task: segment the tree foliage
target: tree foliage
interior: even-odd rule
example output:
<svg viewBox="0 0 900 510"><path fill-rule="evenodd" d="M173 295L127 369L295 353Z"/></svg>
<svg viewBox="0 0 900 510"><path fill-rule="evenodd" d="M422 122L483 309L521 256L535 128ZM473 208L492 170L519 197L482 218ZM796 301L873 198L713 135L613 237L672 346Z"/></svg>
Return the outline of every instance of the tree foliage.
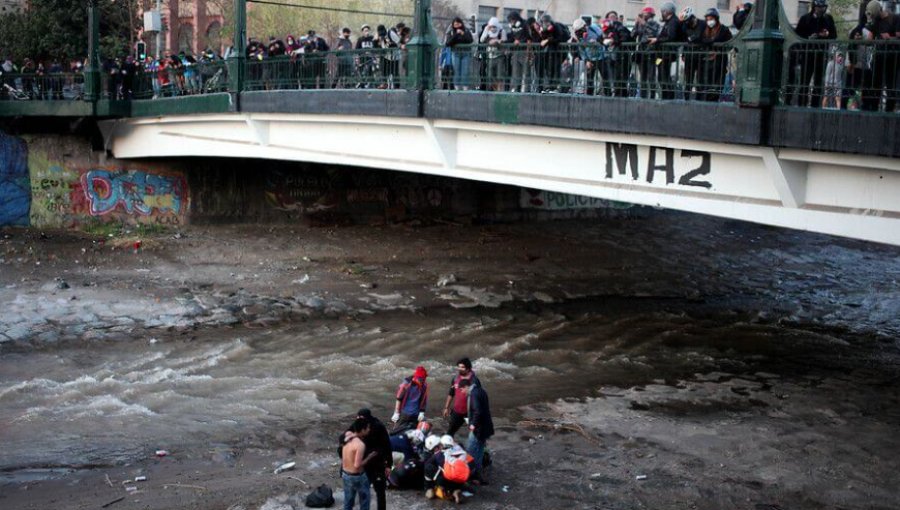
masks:
<svg viewBox="0 0 900 510"><path fill-rule="evenodd" d="M18 62L27 57L40 61L52 59L66 60L86 57L88 47L88 14L87 2L83 0L43 0L32 2L27 10L0 16L0 51ZM95 0L100 12L101 55L108 57L127 54L139 25L137 4L136 0Z"/></svg>

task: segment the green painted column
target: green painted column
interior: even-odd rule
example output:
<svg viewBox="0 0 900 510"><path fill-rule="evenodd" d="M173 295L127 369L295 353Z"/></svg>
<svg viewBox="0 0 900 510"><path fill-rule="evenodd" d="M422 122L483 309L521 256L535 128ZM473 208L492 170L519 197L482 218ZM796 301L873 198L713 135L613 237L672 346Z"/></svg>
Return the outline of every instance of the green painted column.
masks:
<svg viewBox="0 0 900 510"><path fill-rule="evenodd" d="M234 49L234 54L227 63L229 71L229 88L231 93L235 95L236 100L243 89L246 71L247 20L247 11L246 0L234 0L234 22L235 26L233 43Z"/></svg>
<svg viewBox="0 0 900 510"><path fill-rule="evenodd" d="M414 37L407 46L408 52L408 65L407 88L411 90L419 90L423 91L432 88L435 68L435 51L438 43L433 28L431 9L431 0L416 0L415 9L415 18Z"/></svg>
<svg viewBox="0 0 900 510"><path fill-rule="evenodd" d="M743 38L738 46L738 77L739 103L743 106L771 106L777 104L778 94L780 88L784 42L784 36L780 29L780 20L779 15L781 8L779 0L759 0L754 8L751 30Z"/></svg>
<svg viewBox="0 0 900 510"><path fill-rule="evenodd" d="M99 20L100 16L99 9L95 4L95 0L88 0L88 61L84 71L85 85L85 92L84 96L86 101L97 101L101 96L101 76L100 53L99 43L100 39Z"/></svg>

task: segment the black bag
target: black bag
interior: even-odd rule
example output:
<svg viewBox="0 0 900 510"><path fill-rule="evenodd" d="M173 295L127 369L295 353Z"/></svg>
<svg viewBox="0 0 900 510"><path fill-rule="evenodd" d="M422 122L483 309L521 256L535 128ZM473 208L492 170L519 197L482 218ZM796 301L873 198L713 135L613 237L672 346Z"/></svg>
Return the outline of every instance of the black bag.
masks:
<svg viewBox="0 0 900 510"><path fill-rule="evenodd" d="M328 508L334 505L335 502L332 489L326 485L322 484L311 492L307 497L305 503L307 507L314 508Z"/></svg>

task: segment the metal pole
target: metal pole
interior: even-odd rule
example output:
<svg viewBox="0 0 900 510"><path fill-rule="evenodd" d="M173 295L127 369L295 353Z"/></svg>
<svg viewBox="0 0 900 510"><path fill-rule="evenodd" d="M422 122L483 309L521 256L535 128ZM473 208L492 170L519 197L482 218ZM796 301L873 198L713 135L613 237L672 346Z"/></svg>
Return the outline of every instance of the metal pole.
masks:
<svg viewBox="0 0 900 510"><path fill-rule="evenodd" d="M408 88L423 91L432 87L435 62L434 49L437 45L437 39L434 33L431 9L432 0L416 0L415 9L415 21L414 36L407 46L408 50Z"/></svg>
<svg viewBox="0 0 900 510"><path fill-rule="evenodd" d="M88 0L88 61L84 71L85 85L85 100L90 101L97 101L100 97L100 75L101 71L100 62L100 54L99 43L100 39L99 28L100 25L99 20L100 16L99 9L95 4L95 0Z"/></svg>
<svg viewBox="0 0 900 510"><path fill-rule="evenodd" d="M156 59L159 60L162 54L162 25L156 34ZM161 20L161 11L162 5L161 0L156 0L156 8Z"/></svg>
<svg viewBox="0 0 900 510"><path fill-rule="evenodd" d="M781 77L784 41L784 36L780 28L780 18L781 6L779 0L760 0L754 7L752 27L749 33L737 42L738 56L739 80L736 84L739 90L739 104L746 106L771 106L777 103L779 89L781 85Z"/></svg>
<svg viewBox="0 0 900 510"><path fill-rule="evenodd" d="M227 63L229 71L230 91L233 96L233 103L238 110L239 104L240 94L243 89L246 69L247 22L246 0L234 0L234 18L235 27L233 43L234 48L234 52Z"/></svg>

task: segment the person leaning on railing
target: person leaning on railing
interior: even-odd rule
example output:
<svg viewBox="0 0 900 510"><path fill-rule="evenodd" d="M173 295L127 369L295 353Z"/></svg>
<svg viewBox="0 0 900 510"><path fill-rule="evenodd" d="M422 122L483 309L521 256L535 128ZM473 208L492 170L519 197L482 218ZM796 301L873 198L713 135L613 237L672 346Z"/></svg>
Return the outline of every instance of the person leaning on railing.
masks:
<svg viewBox="0 0 900 510"><path fill-rule="evenodd" d="M578 18L573 23L573 42L576 46L573 56L577 69L579 61L583 62L585 77L585 94L590 95L598 95L612 96L612 71L605 46L601 45L602 33L600 28L592 24L587 24L584 19Z"/></svg>
<svg viewBox="0 0 900 510"><path fill-rule="evenodd" d="M567 43L571 36L567 27L556 21L548 14L542 14L541 19L541 36L539 60L539 91L544 92L558 92L562 90L561 75L563 56L560 45Z"/></svg>
<svg viewBox="0 0 900 510"><path fill-rule="evenodd" d="M709 8L705 16L706 27L703 32L701 42L706 52L703 62L703 77L699 87L704 91L698 94L698 100L713 102L719 101L722 91L726 86L725 82L728 69L728 54L726 50L716 46L732 40L731 30L721 24L719 11L715 8Z"/></svg>
<svg viewBox="0 0 900 510"><path fill-rule="evenodd" d="M531 28L518 12L511 12L507 19L509 25L506 42L510 53L510 90L514 92L530 92L531 66L529 52L530 46L537 41L532 32Z"/></svg>
<svg viewBox="0 0 900 510"><path fill-rule="evenodd" d="M506 38L506 33L497 17L492 17L484 28L479 40L480 44L485 46L483 55L485 60L485 73L481 74L486 78L483 83L487 90L496 91L505 91L505 85L504 81L506 73L506 65L504 55L501 48Z"/></svg>
<svg viewBox="0 0 900 510"><path fill-rule="evenodd" d="M469 90L470 86L469 78L471 69L471 48L469 47L474 41L474 37L460 17L455 17L445 35L445 45L451 49L451 54L453 74L453 84L455 90Z"/></svg>
<svg viewBox="0 0 900 510"><path fill-rule="evenodd" d="M692 7L685 7L679 16L682 26L682 30L686 44L683 49L684 71L684 98L690 101L694 87L697 87L698 97L701 93L704 53L701 49L703 34L707 27L704 19L700 19L695 15Z"/></svg>
<svg viewBox="0 0 900 510"><path fill-rule="evenodd" d="M655 52L650 48L650 41L658 36L661 29L660 24L654 20L656 13L652 7L646 6L638 15L632 33L633 38L637 44L635 59L638 65L640 76L639 86L641 98L652 98L655 85L655 76L657 68Z"/></svg>
<svg viewBox="0 0 900 510"><path fill-rule="evenodd" d="M650 37L648 41L650 45L656 48L657 56L655 60L658 70L658 79L660 86L663 100L675 100L675 84L672 77L672 64L678 60L678 48L662 46L668 43L677 43L682 41L681 23L675 14L676 6L671 2L666 2L660 7L661 22L662 20L660 31L656 37Z"/></svg>
<svg viewBox="0 0 900 510"><path fill-rule="evenodd" d="M798 44L793 47L790 57L789 84L796 84L796 70L799 66L799 75L798 100L799 106L807 106L807 99L811 100L813 107L817 107L821 105L826 58L828 49L826 45L816 44ZM800 18L795 30L798 36L811 40L836 40L836 30L834 21L831 15L826 12L828 7L827 0L814 0L811 11ZM806 92L812 80L812 89L808 97Z"/></svg>
<svg viewBox="0 0 900 510"><path fill-rule="evenodd" d="M897 87L898 59L900 59L900 44L875 44L872 73L874 82L869 94L880 99L884 88L886 95L885 112L894 112L900 93ZM900 37L900 18L884 9L877 0L872 0L868 5L866 10L867 22L866 27L871 33L874 40L879 41L897 41Z"/></svg>
<svg viewBox="0 0 900 510"><path fill-rule="evenodd" d="M625 25L619 21L618 14L614 11L610 11L606 15L601 27L603 34L602 42L607 49L608 60L613 72L612 85L614 96L628 97L629 93L629 81L631 73L632 53L628 45L633 41L631 33Z"/></svg>

